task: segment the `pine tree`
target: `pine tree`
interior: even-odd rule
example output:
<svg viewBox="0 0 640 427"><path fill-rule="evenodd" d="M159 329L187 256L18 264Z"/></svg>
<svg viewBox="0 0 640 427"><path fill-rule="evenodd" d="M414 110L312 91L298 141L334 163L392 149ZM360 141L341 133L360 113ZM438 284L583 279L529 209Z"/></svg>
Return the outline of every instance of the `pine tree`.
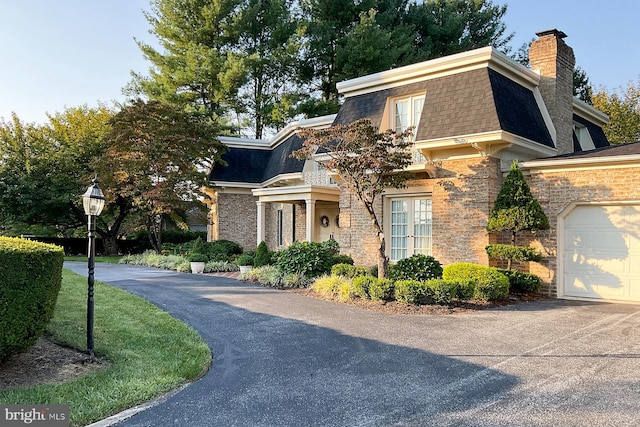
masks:
<svg viewBox="0 0 640 427"><path fill-rule="evenodd" d="M504 181L489 217L487 232L511 232L511 245L487 245L487 252L490 257L508 260L508 270L513 260L526 261L540 260L540 254L531 248L516 246L517 233L524 231L532 232L549 229L549 221L541 206L531 193L530 188L518 166L514 160L510 171Z"/></svg>

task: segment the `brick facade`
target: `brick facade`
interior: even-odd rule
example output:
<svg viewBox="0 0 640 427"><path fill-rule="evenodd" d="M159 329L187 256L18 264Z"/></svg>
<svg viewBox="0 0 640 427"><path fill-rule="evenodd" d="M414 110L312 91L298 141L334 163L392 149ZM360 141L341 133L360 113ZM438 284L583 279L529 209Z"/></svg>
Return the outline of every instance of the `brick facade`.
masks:
<svg viewBox="0 0 640 427"><path fill-rule="evenodd" d="M256 249L257 212L256 204L257 198L249 194L238 194L219 192L210 193L211 200L210 217L211 221L210 228L211 226L210 240L230 240L236 242L246 250Z"/></svg>

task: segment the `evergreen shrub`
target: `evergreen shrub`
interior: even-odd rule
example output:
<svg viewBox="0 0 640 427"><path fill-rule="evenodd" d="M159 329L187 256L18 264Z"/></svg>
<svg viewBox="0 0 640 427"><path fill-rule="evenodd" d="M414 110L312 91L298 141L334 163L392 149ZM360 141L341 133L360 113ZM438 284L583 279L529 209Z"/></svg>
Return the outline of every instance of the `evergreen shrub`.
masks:
<svg viewBox="0 0 640 427"><path fill-rule="evenodd" d="M444 280L456 282L465 286L473 285L474 290L473 295L473 299L487 301L505 298L509 296L509 279L496 268L468 263L457 263L446 266L443 271L443 276Z"/></svg>
<svg viewBox="0 0 640 427"><path fill-rule="evenodd" d="M62 280L62 268L64 256L64 248L50 244L46 244L24 239L0 236L0 362L12 355L27 351L44 332L46 326L53 315Z"/></svg>
<svg viewBox="0 0 640 427"><path fill-rule="evenodd" d="M394 288L394 282L390 279L382 278L384 279L377 279L371 282L368 292L371 299L376 300L390 301L394 299L395 295Z"/></svg>
<svg viewBox="0 0 640 427"><path fill-rule="evenodd" d="M541 284L541 279L536 275L528 273L524 273L517 270L512 270L500 269L499 271L507 277L509 281L510 290L511 292L530 293L539 291Z"/></svg>
<svg viewBox="0 0 640 427"><path fill-rule="evenodd" d="M431 256L427 256L422 254L415 254L408 258L399 260L390 270L390 278L394 280L412 280L423 281L431 279L442 278L442 266L440 262Z"/></svg>

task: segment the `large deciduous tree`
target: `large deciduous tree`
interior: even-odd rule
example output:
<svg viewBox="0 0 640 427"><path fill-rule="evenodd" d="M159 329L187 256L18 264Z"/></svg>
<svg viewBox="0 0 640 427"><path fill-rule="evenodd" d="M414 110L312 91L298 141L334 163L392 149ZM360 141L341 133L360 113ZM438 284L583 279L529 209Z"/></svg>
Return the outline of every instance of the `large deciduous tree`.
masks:
<svg viewBox="0 0 640 427"><path fill-rule="evenodd" d="M604 88L600 89L592 95L593 106L608 115L610 119L603 129L610 143L615 144L619 144L640 141L640 80L636 84L629 82L626 88L620 88L610 93Z"/></svg>
<svg viewBox="0 0 640 427"><path fill-rule="evenodd" d="M369 214L373 229L379 242L378 253L378 277L386 277L388 273L388 260L383 229L376 210L376 201L387 188L402 188L410 176L402 171L413 161L409 148L411 144L411 129L401 133L389 130L382 133L367 119L361 119L346 125L336 125L326 129L304 129L299 131L299 135L304 139L303 147L292 155L298 158L309 158L318 151L323 154L315 159L328 169L337 173L346 189L352 192Z"/></svg>
<svg viewBox="0 0 640 427"><path fill-rule="evenodd" d="M130 201L132 209L142 214L152 246L158 253L161 249L161 230L166 216L183 213L193 207L202 206L199 200L203 195L200 191L207 182L207 173L215 163L222 163L221 155L226 147L217 140L219 128L201 114L186 112L182 109L155 101L136 100L115 115L111 121L112 128L105 137L108 148L98 164L98 169L107 189L107 200L118 198Z"/></svg>

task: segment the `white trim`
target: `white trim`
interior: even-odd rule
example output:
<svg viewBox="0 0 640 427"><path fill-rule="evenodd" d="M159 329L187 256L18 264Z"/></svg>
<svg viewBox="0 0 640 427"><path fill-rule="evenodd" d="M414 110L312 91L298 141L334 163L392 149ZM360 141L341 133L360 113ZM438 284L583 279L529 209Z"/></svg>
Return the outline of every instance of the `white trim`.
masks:
<svg viewBox="0 0 640 427"><path fill-rule="evenodd" d="M545 123L551 137L553 143L556 148L557 146L557 133L554 125L546 105L543 97L538 86L537 86L532 90L536 103Z"/></svg>
<svg viewBox="0 0 640 427"><path fill-rule="evenodd" d="M569 169L595 169L612 168L635 167L640 167L640 154L633 154L629 155L607 156L580 158L563 158L543 160L533 160L520 163L521 168L533 170L543 170L548 172L561 171Z"/></svg>
<svg viewBox="0 0 640 427"><path fill-rule="evenodd" d="M574 97L573 102L573 113L601 127L605 125L609 120L609 116L597 109Z"/></svg>
<svg viewBox="0 0 640 427"><path fill-rule="evenodd" d="M541 76L491 47L486 47L469 51L373 74L337 83L337 89L340 94L346 97L377 91L464 72L488 67L500 72L511 79L530 87L538 85Z"/></svg>
<svg viewBox="0 0 640 427"><path fill-rule="evenodd" d="M333 187L329 187L309 185L300 185L298 186L282 187L262 188L254 189L251 193L259 198L260 201L269 202L281 202L299 200L318 200L339 202L340 190L337 186Z"/></svg>

